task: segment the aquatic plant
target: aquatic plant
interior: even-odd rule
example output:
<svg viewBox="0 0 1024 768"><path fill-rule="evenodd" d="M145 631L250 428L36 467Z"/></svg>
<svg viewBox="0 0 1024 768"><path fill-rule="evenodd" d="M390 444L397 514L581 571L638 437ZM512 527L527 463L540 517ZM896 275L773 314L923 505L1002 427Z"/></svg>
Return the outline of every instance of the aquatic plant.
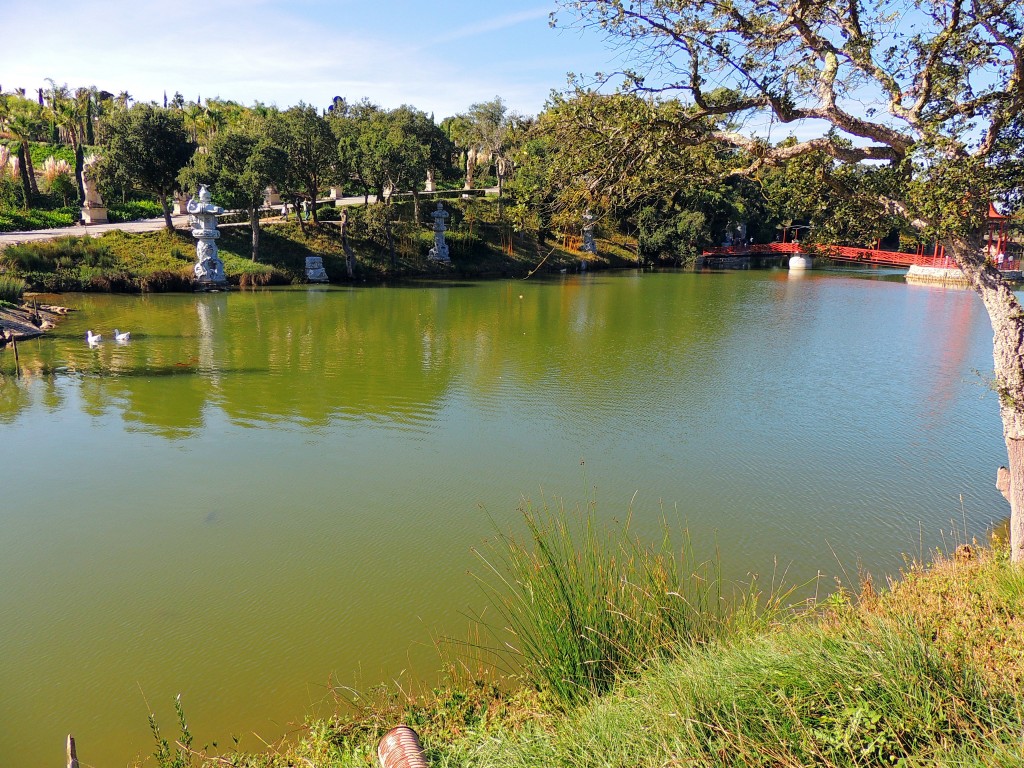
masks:
<svg viewBox="0 0 1024 768"><path fill-rule="evenodd" d="M529 536L526 540L501 532L486 550L477 553L486 568L479 580L503 623L486 627L497 640L497 653L506 653L534 685L549 692L566 707L608 691L620 676L638 671L653 661L734 631L757 615L757 594L752 584L726 595L717 559L697 560L687 531L683 531L677 544L665 523L659 543L647 544L630 530L630 513L622 524L599 525L594 504L570 512L561 507L536 509L528 502L521 509Z"/></svg>

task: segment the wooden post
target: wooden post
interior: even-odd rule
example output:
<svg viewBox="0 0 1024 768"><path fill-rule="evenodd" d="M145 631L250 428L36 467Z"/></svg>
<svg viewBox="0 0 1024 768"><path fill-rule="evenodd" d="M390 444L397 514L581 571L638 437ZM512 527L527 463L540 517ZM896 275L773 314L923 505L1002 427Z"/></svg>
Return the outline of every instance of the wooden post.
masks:
<svg viewBox="0 0 1024 768"><path fill-rule="evenodd" d="M80 768L76 748L75 741L72 735L68 733L67 740L67 768Z"/></svg>
<svg viewBox="0 0 1024 768"><path fill-rule="evenodd" d="M20 363L17 346L17 342L16 338L12 338L12 343L14 352L16 367L16 377L20 379Z"/></svg>

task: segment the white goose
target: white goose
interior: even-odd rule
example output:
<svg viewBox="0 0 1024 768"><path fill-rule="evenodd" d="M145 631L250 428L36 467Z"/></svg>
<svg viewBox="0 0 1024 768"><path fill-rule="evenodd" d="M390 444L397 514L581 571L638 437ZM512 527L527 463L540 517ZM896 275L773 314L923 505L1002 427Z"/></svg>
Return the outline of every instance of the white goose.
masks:
<svg viewBox="0 0 1024 768"><path fill-rule="evenodd" d="M91 346L97 346L103 337L99 334L95 334L89 329L86 334L86 339L87 343Z"/></svg>
<svg viewBox="0 0 1024 768"><path fill-rule="evenodd" d="M126 342L130 340L130 332L119 332L119 330L115 328L113 332L115 341L120 342Z"/></svg>

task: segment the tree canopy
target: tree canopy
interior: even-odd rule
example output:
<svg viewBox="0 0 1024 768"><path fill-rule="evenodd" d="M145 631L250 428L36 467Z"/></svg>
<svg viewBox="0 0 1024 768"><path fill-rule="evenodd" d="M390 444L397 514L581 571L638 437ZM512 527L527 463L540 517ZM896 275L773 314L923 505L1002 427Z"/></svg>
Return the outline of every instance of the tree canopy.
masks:
<svg viewBox="0 0 1024 768"><path fill-rule="evenodd" d="M136 186L156 196L163 209L167 230L173 230L168 196L180 188L178 178L181 171L190 160L196 145L188 138L180 113L146 104L137 104L129 109L116 112L110 115L105 123L101 141L104 151L99 173L110 182L128 187Z"/></svg>

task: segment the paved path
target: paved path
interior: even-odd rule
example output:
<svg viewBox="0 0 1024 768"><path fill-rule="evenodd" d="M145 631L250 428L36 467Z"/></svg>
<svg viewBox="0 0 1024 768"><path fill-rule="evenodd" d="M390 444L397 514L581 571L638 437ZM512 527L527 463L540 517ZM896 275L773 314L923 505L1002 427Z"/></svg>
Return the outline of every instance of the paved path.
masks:
<svg viewBox="0 0 1024 768"><path fill-rule="evenodd" d="M62 227L26 231L0 232L0 248L19 243L48 240L66 236L86 236L98 237L106 232L116 230L131 232L143 232L159 230L165 226L164 217L126 222L84 225L78 224ZM362 205L365 197L360 195L341 198L335 203L341 206ZM188 214L172 215L172 223L176 229L188 229ZM336 201L328 199L318 200L318 205L329 204ZM431 200L433 196L428 193L423 193L423 200ZM369 203L376 203L376 195L369 195ZM496 194L497 189L487 189L486 194ZM232 225L220 224L220 228ZM294 213L289 216L294 220ZM247 222L241 223L247 227Z"/></svg>
<svg viewBox="0 0 1024 768"><path fill-rule="evenodd" d="M165 227L164 217L127 222L83 225L79 224L62 227L27 231L5 232L0 232L0 248L15 244L34 241L48 240L66 236L86 236L99 237L107 231L118 230L129 232L142 232L159 230ZM175 228L187 228L188 215L171 216Z"/></svg>

